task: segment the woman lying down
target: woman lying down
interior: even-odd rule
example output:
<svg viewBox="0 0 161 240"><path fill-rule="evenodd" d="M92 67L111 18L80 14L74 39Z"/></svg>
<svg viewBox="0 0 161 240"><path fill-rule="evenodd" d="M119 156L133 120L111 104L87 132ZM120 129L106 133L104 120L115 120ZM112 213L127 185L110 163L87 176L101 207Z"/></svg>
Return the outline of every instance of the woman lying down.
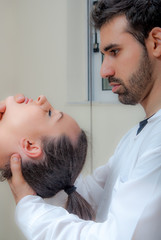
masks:
<svg viewBox="0 0 161 240"><path fill-rule="evenodd" d="M68 197L65 202L64 208L66 208L69 213L73 213L86 220L94 219L94 212L91 207L87 202L76 190L74 183L82 169L86 158L87 148L87 141L86 136L83 130L81 130L75 120L68 115L53 108L45 96L39 96L37 100L28 99L22 95L16 95L15 97L11 96L5 100L0 102L0 158L1 180L10 179L12 175L10 167L10 158L15 152L22 158L22 172L25 179L29 185L33 190L33 194L37 195L43 198L49 198L55 195L62 190L66 192Z"/></svg>

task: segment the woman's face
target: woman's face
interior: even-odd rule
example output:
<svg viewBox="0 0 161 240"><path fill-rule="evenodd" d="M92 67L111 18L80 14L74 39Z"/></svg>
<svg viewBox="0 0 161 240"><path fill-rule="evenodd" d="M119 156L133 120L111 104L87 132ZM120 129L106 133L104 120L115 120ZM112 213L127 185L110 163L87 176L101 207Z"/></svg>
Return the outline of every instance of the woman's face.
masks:
<svg viewBox="0 0 161 240"><path fill-rule="evenodd" d="M31 99L26 98L26 101L22 103L17 103L14 97L10 95L4 102L6 106L6 109L0 121L0 167L4 165L6 162L5 158L9 156L13 153L19 150L18 148L21 138L27 138L35 141L35 140L39 139L43 136L47 136L58 137L62 135L68 136L73 142L76 141L78 135L80 131L80 129L76 121L66 114L54 109L48 101L45 96L40 96L35 102Z"/></svg>

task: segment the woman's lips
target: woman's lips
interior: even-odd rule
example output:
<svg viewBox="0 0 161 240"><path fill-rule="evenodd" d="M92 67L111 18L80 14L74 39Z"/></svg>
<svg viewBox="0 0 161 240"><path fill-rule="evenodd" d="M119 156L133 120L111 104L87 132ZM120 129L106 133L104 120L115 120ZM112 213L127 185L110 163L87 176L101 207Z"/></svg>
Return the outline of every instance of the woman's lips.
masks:
<svg viewBox="0 0 161 240"><path fill-rule="evenodd" d="M24 103L26 104L34 101L33 100L33 99L25 97L25 99Z"/></svg>
<svg viewBox="0 0 161 240"><path fill-rule="evenodd" d="M30 101L29 100L26 96L25 99L24 103L26 104Z"/></svg>

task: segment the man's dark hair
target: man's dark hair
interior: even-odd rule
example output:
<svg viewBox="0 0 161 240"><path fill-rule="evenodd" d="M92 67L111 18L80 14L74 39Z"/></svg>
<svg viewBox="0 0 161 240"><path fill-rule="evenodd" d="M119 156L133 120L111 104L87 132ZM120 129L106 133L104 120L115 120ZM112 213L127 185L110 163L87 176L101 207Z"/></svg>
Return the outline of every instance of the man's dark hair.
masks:
<svg viewBox="0 0 161 240"><path fill-rule="evenodd" d="M42 138L43 159L36 161L22 161L22 172L25 179L28 183L35 191L37 194L43 198L48 198L53 196L61 190L65 190L73 186L75 181L82 169L84 165L86 157L87 151L87 140L86 135L82 129L80 134L79 134L77 142L74 145L71 141L67 136L62 136L58 138L50 138L46 137ZM87 220L94 219L94 212L89 204L77 191L73 191L72 193L68 195L68 199L66 204L66 208L69 213L73 213L77 215L81 218ZM1 174L4 179L8 179L12 176L11 171L8 165L8 169L1 173Z"/></svg>
<svg viewBox="0 0 161 240"><path fill-rule="evenodd" d="M91 13L91 18L94 25L97 29L100 29L105 23L110 21L114 17L122 15L126 16L126 18L129 24L129 31L141 44L145 45L145 40L148 36L151 30L155 27L161 27L161 0L100 0L95 6L92 12Z"/></svg>

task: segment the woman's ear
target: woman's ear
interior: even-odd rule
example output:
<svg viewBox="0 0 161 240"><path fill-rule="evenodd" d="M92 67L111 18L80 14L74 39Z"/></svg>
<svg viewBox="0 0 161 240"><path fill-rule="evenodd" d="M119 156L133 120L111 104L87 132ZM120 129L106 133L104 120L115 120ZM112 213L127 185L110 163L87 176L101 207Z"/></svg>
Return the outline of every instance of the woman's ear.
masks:
<svg viewBox="0 0 161 240"><path fill-rule="evenodd" d="M150 33L153 44L153 55L158 58L159 57L161 56L161 28L157 27L156 27L152 29Z"/></svg>
<svg viewBox="0 0 161 240"><path fill-rule="evenodd" d="M37 158L41 156L42 152L41 144L37 142L35 142L31 140L23 138L22 140L21 138L20 145L20 146L22 150L25 154L26 155L31 158Z"/></svg>

